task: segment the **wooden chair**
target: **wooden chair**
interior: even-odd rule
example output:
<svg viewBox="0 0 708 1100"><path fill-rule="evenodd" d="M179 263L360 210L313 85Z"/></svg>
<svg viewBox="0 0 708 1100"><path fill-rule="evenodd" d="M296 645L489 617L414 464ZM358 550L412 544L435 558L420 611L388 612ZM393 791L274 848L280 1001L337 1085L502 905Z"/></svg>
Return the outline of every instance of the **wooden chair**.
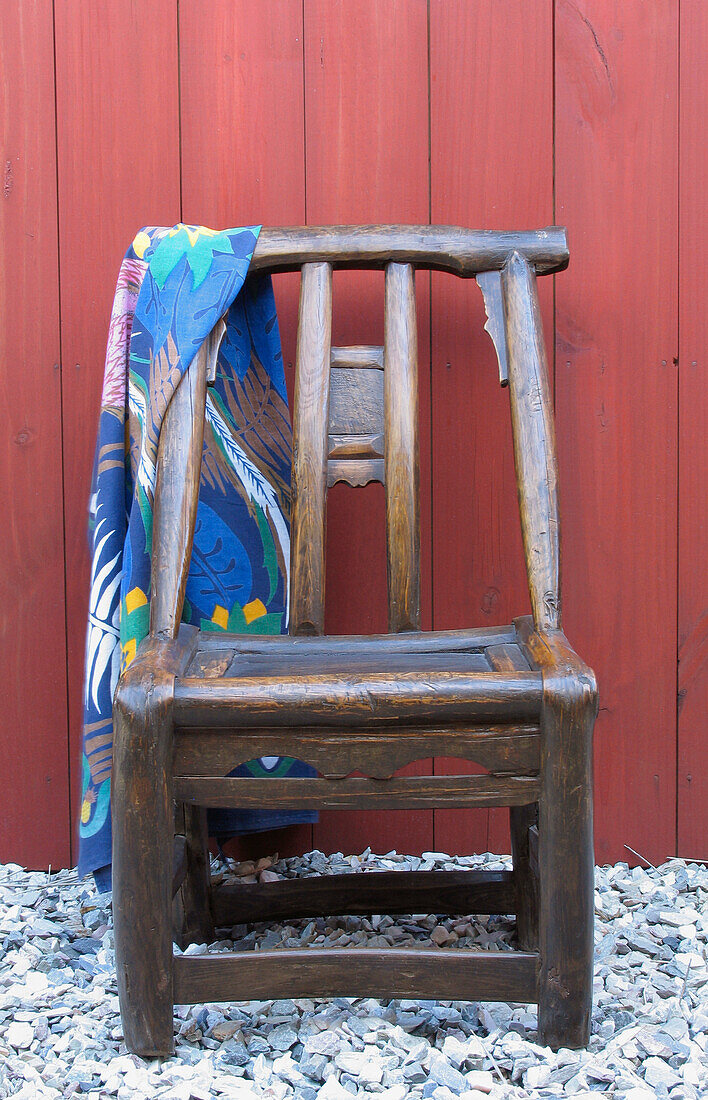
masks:
<svg viewBox="0 0 708 1100"><path fill-rule="evenodd" d="M198 632L180 622L197 502L207 375L216 337L206 341L170 405L160 440L154 528L151 630L116 689L113 796L115 948L122 1017L127 1048L146 1057L173 1051L173 1003L309 996L393 996L539 1002L539 1042L578 1048L588 1042L592 990L593 890L591 743L598 698L593 673L575 654L560 629L558 512L552 410L535 277L565 268L569 257L563 228L519 233L479 232L456 228L385 226L262 230L251 269L275 272L302 270L295 395L290 636L260 637ZM479 280L504 383L508 382L522 530L533 618L520 618L507 628L420 632L418 461L414 269L432 268ZM236 806L257 808L510 807L513 870L339 876L232 887L210 885L203 807ZM516 913L519 951L333 949L172 956L172 907L177 891L183 899L187 939L210 940L216 926L330 914L383 912ZM323 637L326 488L340 479L356 486L377 479L385 484L390 635L370 637ZM332 268L385 268L385 347L331 348ZM282 753L314 764L318 778L229 778L238 763ZM488 775L394 776L404 764L436 755L476 761Z"/></svg>

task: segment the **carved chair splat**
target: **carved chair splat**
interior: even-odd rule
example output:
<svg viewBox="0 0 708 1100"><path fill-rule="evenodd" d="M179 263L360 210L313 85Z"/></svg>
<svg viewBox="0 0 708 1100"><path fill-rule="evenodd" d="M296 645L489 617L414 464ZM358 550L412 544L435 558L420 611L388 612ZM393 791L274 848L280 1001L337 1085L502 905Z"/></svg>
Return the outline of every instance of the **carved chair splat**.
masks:
<svg viewBox="0 0 708 1100"><path fill-rule="evenodd" d="M563 228L524 233L479 232L449 227L369 226L262 230L251 267L253 271L302 271L294 404L292 551L289 636L261 637L203 633L180 622L196 514L206 389L221 334L213 331L169 404L159 444L153 548L151 631L118 684L114 708L114 912L118 984L126 1044L144 1057L173 1051L173 1003L301 996L393 996L512 1000L539 1003L539 1040L555 1047L587 1044L591 1004L593 889L591 743L598 698L593 674L576 656L561 630L557 480L552 409L536 286L537 276L564 269L569 259ZM414 269L431 268L479 281L504 385L508 383L521 524L532 614L503 628L421 632L416 319ZM204 807L316 808L509 806L514 870L341 876L233 888L210 883ZM216 927L344 912L516 913L518 952L323 949L173 957L173 904L183 941L212 939ZM326 491L340 479L357 486L376 479L385 485L389 634L371 637L325 637L324 632ZM355 267L385 270L384 346L331 347L332 271ZM315 779L229 777L236 765L262 755L296 755L316 768ZM401 766L434 755L475 761L488 770L484 775L398 776Z"/></svg>

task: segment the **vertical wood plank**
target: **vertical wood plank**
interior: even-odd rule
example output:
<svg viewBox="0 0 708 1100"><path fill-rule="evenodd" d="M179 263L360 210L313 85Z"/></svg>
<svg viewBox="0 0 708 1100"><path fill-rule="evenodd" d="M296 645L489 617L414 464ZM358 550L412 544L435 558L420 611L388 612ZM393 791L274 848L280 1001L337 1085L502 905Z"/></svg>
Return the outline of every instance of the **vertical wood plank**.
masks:
<svg viewBox="0 0 708 1100"><path fill-rule="evenodd" d="M700 0L682 0L680 11L680 98L679 291L679 480L678 609L679 638L678 721L678 855L708 859L708 769L706 765L706 716L708 712L708 468L705 460L708 431L708 223L705 198L708 187L708 149L704 138L708 124L708 68L705 63L705 44L708 39L708 7Z"/></svg>
<svg viewBox="0 0 708 1100"><path fill-rule="evenodd" d="M5 491L4 530L0 545L0 587L2 662L0 673L0 723L0 861L15 861L32 867L65 866L70 858L69 790L67 768L66 646L62 486L60 356L52 0L11 0L0 7L0 108L4 124L2 164L4 189L0 203L0 233L5 259L0 272L0 389L2 400L0 478Z"/></svg>
<svg viewBox="0 0 708 1100"><path fill-rule="evenodd" d="M89 564L87 533L87 506L100 403L106 340L115 283L123 255L138 228L146 224L172 224L179 220L179 147L176 0L159 0L149 5L126 5L107 0L86 4L60 0L56 3L57 125L60 230L66 540L69 707L71 737L72 793L76 794L80 783L80 752L82 688L88 598Z"/></svg>
<svg viewBox="0 0 708 1100"><path fill-rule="evenodd" d="M360 0L355 5L324 0L305 0L305 81L307 168L307 219L310 224L399 222L428 223L429 204L427 67L428 61L427 5L419 0ZM328 493L327 593L326 626L327 633L386 631L387 617L384 491L379 484L362 489L338 485ZM362 814L324 812L315 831L315 843L326 850L360 851L367 845L378 851L391 849L419 851L433 846L431 811L383 813L368 811ZM337 273L334 280L333 341L336 345L382 343L384 283L381 273ZM423 623L430 623L428 535L430 531L428 276L417 279L421 469L421 508L423 535ZM429 764L413 765L417 773L429 770Z"/></svg>
<svg viewBox="0 0 708 1100"><path fill-rule="evenodd" d="M625 843L656 863L675 849L676 725L677 368L677 134L678 6L675 0L660 0L650 5L620 5L611 0L559 0L556 10L556 219L568 227L572 265L557 280L556 402L563 531L564 622L569 638L596 672L600 689L600 713L595 735L596 811L596 857L600 863L627 857Z"/></svg>
<svg viewBox="0 0 708 1100"><path fill-rule="evenodd" d="M302 4L285 0L211 0L207 6L199 0L179 0L181 120L182 131L181 172L184 221L220 228L247 224L296 225L306 222ZM277 275L274 284L287 381L292 404L300 275ZM236 858L260 857L277 851L284 856L312 848L312 826L304 825L261 834L228 844L227 851Z"/></svg>
<svg viewBox="0 0 708 1100"><path fill-rule="evenodd" d="M496 2L492 0L431 0L431 221L492 229L534 228L553 222L553 33L551 0ZM432 423L433 443L433 599L435 628L502 624L529 608L521 542L511 439L508 391L500 389L496 358L490 338L483 330L485 316L479 289L473 284L433 275ZM510 850L507 811L441 810L435 814L435 846L443 851ZM552 286L550 277L539 282L546 335L552 334ZM436 771L459 771L459 763L437 762Z"/></svg>
<svg viewBox="0 0 708 1100"><path fill-rule="evenodd" d="M220 228L249 224L294 225L305 224L304 103L303 76L303 20L301 6L288 0L271 0L267 6L260 0L213 0L206 6L198 0L180 0L181 173L184 221ZM294 274L275 277L274 284L287 381L292 399L300 276ZM193 51L189 44L199 42L199 49Z"/></svg>

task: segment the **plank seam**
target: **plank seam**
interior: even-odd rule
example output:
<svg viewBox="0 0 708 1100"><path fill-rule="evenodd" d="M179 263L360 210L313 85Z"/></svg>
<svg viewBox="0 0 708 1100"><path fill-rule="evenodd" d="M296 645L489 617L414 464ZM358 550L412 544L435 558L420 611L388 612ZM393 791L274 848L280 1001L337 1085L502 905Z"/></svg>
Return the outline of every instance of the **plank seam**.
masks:
<svg viewBox="0 0 708 1100"><path fill-rule="evenodd" d="M304 212L304 224L308 224L307 179L307 101L306 78L306 62L305 39L306 28L305 7L306 0L302 0L301 11L301 37L302 71L303 118L303 190ZM314 843L314 831L313 833L313 845Z"/></svg>
<svg viewBox="0 0 708 1100"><path fill-rule="evenodd" d="M52 0L52 40L53 62L55 169L56 217L57 296L59 374L59 416L61 445L59 454L62 510L62 550L64 589L63 595L64 613L64 667L66 722L65 728L67 761L68 813L68 844L70 861L74 863L74 833L73 826L74 816L73 769L70 712L69 645L67 560L65 463L64 458L64 380L63 376L61 256L59 170L57 64L56 19L56 0Z"/></svg>
<svg viewBox="0 0 708 1100"><path fill-rule="evenodd" d="M183 151L182 142L183 134L182 111L182 79L181 56L180 25L180 0L176 0L176 41L177 63L177 100L178 122L178 150L179 172L179 199L180 221L184 219L183 204Z"/></svg>
<svg viewBox="0 0 708 1100"><path fill-rule="evenodd" d="M675 730L674 807L674 856L679 854L680 790L679 774L680 760L680 677L679 668L681 609L681 498L681 387L680 382L681 358L681 235L682 231L681 198L682 175L681 170L681 130L682 114L681 91L681 45L682 33L681 0L678 0L677 17L677 101L676 142L677 146L676 167L677 234L676 239L676 253L677 257L676 278L676 464L676 614L675 632L676 652Z"/></svg>

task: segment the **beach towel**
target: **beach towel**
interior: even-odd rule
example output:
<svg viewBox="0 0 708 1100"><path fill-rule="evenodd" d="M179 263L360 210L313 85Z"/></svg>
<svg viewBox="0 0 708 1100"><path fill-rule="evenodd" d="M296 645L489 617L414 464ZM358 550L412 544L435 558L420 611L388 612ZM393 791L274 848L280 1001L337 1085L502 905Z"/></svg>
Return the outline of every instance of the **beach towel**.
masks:
<svg viewBox="0 0 708 1100"><path fill-rule="evenodd" d="M110 789L112 758L112 699L120 671L129 665L149 628L152 516L160 426L176 386L214 325L224 315L227 327L219 352L215 384L208 388L199 501L183 619L203 630L259 634L287 633L291 432L277 318L270 276L247 274L260 226L219 231L179 223L172 227L146 227L137 233L121 264L110 324L89 513L92 560L85 668L79 875L94 872L99 887L109 887L111 854ZM316 819L313 813L234 810L212 811L209 832L221 838ZM234 775L313 775L312 769L289 758L266 757L237 768Z"/></svg>

